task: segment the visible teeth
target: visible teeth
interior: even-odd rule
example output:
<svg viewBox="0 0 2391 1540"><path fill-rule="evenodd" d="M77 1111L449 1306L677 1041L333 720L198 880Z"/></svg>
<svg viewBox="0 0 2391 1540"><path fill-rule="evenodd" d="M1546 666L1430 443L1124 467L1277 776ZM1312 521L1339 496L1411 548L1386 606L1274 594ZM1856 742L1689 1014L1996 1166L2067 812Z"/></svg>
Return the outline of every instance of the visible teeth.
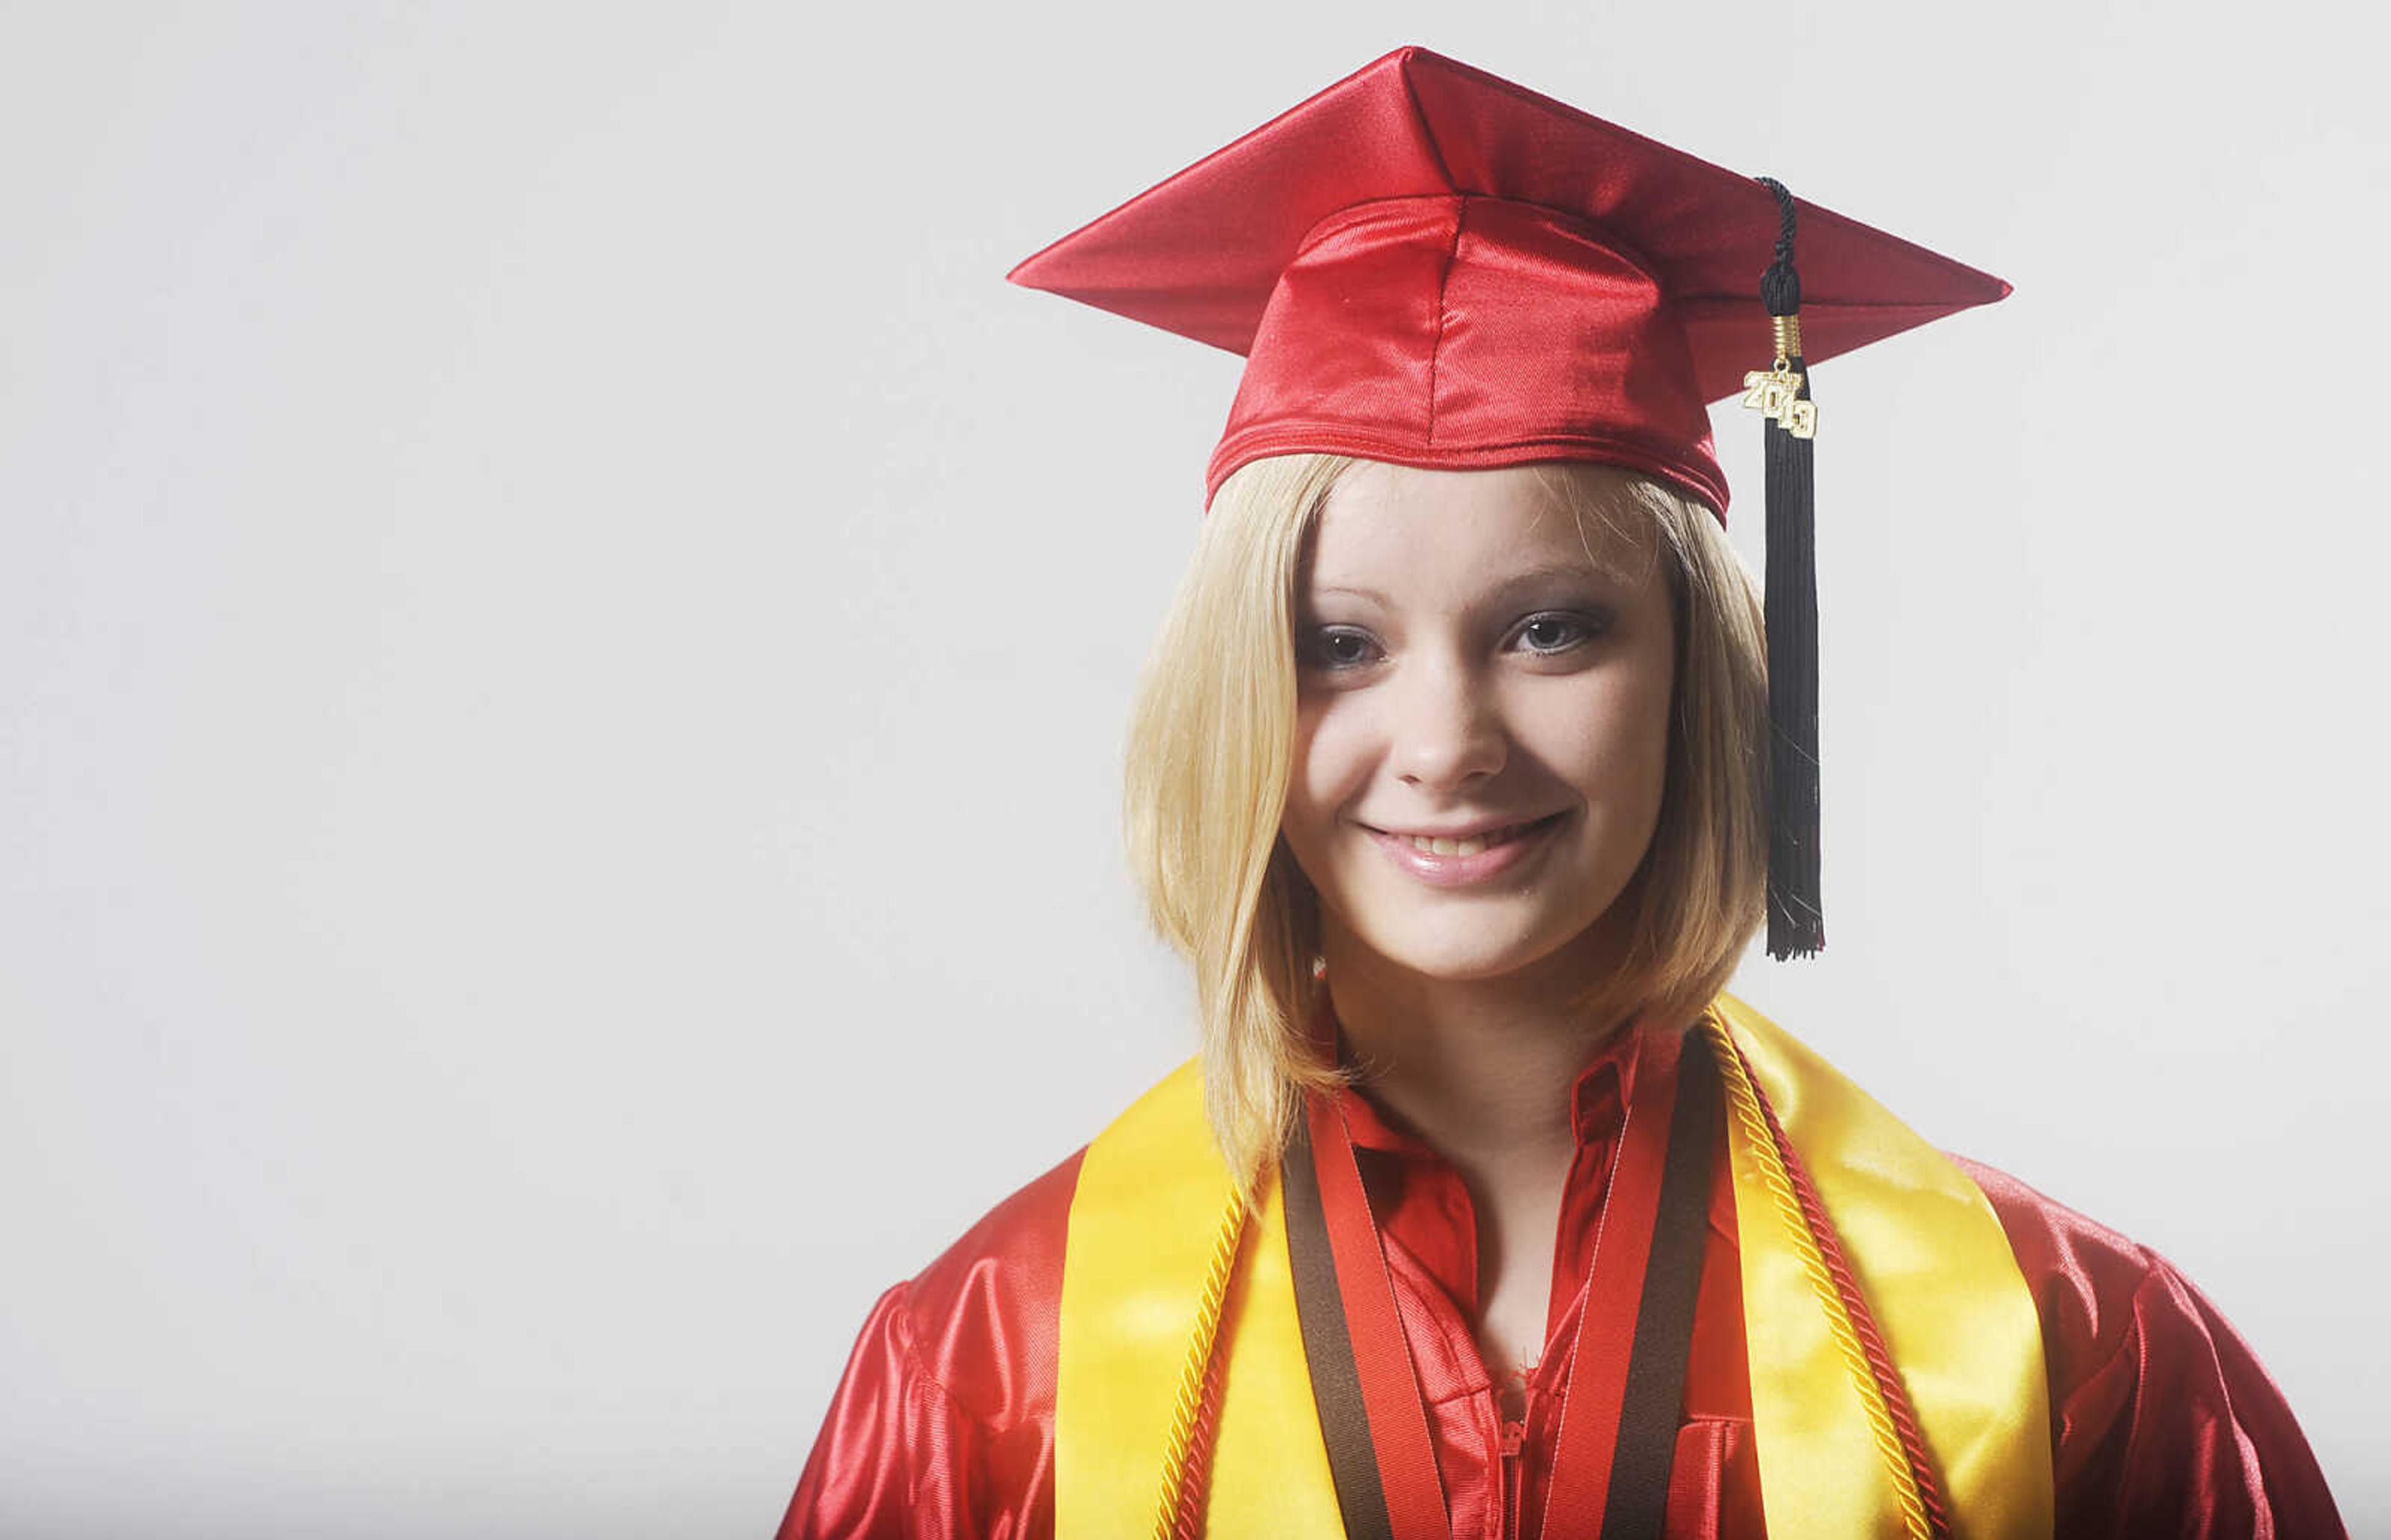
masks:
<svg viewBox="0 0 2391 1540"><path fill-rule="evenodd" d="M1422 853L1466 857L1474 856L1493 846L1506 841L1516 834L1520 826L1512 826L1485 834L1457 841L1450 839L1421 836L1409 837L1412 846Z"/></svg>

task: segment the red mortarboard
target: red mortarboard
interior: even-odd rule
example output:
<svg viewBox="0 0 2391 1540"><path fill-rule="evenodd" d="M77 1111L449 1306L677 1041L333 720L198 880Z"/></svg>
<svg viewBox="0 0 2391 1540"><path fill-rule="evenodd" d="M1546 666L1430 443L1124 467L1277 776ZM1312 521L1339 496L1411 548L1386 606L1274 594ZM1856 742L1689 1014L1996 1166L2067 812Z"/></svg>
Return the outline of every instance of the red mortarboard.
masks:
<svg viewBox="0 0 2391 1540"><path fill-rule="evenodd" d="M1770 951L1781 956L1817 948L1815 587L1810 570L1808 365L2009 293L2001 280L1428 50L1407 46L1388 55L1021 263L1009 277L1247 356L1227 426L1207 468L1207 502L1234 469L1262 456L1318 451L1445 469L1571 459L1621 465L1664 479L1724 514L1728 491L1713 453L1707 404L1738 391L1768 412L1768 597L1777 836L1772 857Z"/></svg>

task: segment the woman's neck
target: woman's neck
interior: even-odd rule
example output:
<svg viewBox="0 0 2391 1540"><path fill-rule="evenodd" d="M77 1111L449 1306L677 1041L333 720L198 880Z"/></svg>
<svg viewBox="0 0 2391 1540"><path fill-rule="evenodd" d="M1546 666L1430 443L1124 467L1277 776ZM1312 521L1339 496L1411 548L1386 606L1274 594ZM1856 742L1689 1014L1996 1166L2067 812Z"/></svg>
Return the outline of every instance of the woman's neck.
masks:
<svg viewBox="0 0 2391 1540"><path fill-rule="evenodd" d="M1499 979L1458 982L1430 979L1396 967L1348 935L1324 936L1330 999L1366 1088L1465 1174L1507 1185L1540 1172L1557 1182L1574 1150L1570 1099L1576 1076L1609 1037L1613 1023L1589 1020L1570 1004L1570 958L1556 956L1545 966Z"/></svg>

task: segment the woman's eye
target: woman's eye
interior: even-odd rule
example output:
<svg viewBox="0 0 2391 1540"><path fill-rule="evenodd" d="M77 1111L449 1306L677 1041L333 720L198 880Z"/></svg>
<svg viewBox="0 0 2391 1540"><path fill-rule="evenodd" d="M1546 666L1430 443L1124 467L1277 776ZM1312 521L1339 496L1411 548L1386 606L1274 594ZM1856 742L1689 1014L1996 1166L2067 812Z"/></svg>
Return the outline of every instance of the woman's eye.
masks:
<svg viewBox="0 0 2391 1540"><path fill-rule="evenodd" d="M1313 630L1308 641L1307 661L1319 667L1332 670L1354 668L1375 661L1378 646L1367 633L1351 627L1327 626Z"/></svg>
<svg viewBox="0 0 2391 1540"><path fill-rule="evenodd" d="M1597 635L1603 626L1597 617L1557 612L1532 616L1515 633L1529 652L1541 654L1555 654L1567 651Z"/></svg>

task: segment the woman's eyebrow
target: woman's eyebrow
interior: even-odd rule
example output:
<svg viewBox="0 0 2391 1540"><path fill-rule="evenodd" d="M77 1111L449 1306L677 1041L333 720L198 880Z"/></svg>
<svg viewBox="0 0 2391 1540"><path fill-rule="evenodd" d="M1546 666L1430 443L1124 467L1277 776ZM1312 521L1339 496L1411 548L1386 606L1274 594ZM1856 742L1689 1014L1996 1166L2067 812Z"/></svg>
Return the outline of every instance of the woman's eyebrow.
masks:
<svg viewBox="0 0 2391 1540"><path fill-rule="evenodd" d="M1519 602L1523 596L1563 586L1609 586L1613 584L1626 584L1626 577L1585 562L1548 562L1517 571L1467 601L1469 610L1501 610ZM1358 584L1312 584L1296 596L1296 607L1307 615L1325 597L1355 597L1383 610L1396 610L1399 606L1376 589Z"/></svg>
<svg viewBox="0 0 2391 1540"><path fill-rule="evenodd" d="M1485 592L1480 602L1489 606L1500 605L1524 590L1563 583L1596 583L1619 581L1616 575L1583 562L1559 562L1536 566L1509 575ZM1334 596L1364 599L1391 609L1391 601L1379 590L1355 584L1310 584L1301 591L1305 599Z"/></svg>
<svg viewBox="0 0 2391 1540"><path fill-rule="evenodd" d="M1383 606L1389 603L1385 596L1375 589L1349 584L1310 584L1301 591L1305 597L1338 596L1364 598Z"/></svg>
<svg viewBox="0 0 2391 1540"><path fill-rule="evenodd" d="M1502 604L1525 590L1566 583L1601 583L1617 581L1616 575L1586 562L1557 562L1540 565L1513 574L1487 592L1485 602L1491 605Z"/></svg>

